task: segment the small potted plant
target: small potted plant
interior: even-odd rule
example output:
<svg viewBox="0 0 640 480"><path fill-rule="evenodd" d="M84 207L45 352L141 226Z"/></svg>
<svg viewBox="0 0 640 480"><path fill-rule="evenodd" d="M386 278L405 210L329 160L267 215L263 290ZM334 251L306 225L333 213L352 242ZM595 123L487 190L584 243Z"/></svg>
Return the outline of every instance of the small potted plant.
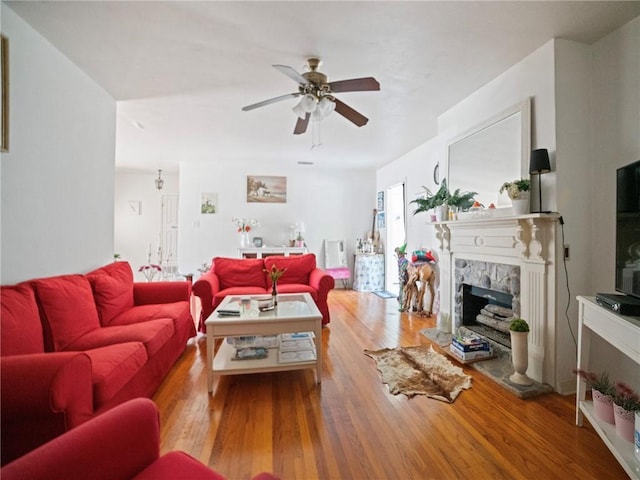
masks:
<svg viewBox="0 0 640 480"><path fill-rule="evenodd" d="M419 213L435 210L437 221L447 220L447 201L449 196L449 192L447 186L446 179L443 179L439 189L434 195L428 188L423 187L425 191L422 195L410 202L411 203L415 203L417 206L413 213L415 215Z"/></svg>
<svg viewBox="0 0 640 480"><path fill-rule="evenodd" d="M573 373L577 374L585 383L587 388L591 389L594 408L594 412L597 418L610 424L614 424L613 402L614 386L610 380L607 372L603 372L599 374L581 369L574 369Z"/></svg>
<svg viewBox="0 0 640 480"><path fill-rule="evenodd" d="M506 192L509 198L511 199L514 212L514 215L522 215L528 213L529 201L529 194L531 187L531 181L528 179L521 179L503 183L499 191L501 193Z"/></svg>
<svg viewBox="0 0 640 480"><path fill-rule="evenodd" d="M527 386L533 383L531 379L525 374L528 367L528 341L529 325L523 318L515 318L510 321L509 327L511 339L512 361L515 371L510 377L510 381L516 384Z"/></svg>
<svg viewBox="0 0 640 480"><path fill-rule="evenodd" d="M474 203L474 198L477 192L461 192L460 189L456 189L454 192L449 195L446 202L449 206L454 208L459 211L465 211L472 207Z"/></svg>
<svg viewBox="0 0 640 480"><path fill-rule="evenodd" d="M613 391L614 415L614 421L616 428L617 435L626 440L632 443L634 436L635 421L634 417L636 411L640 411L640 396L627 384L618 380L614 385Z"/></svg>

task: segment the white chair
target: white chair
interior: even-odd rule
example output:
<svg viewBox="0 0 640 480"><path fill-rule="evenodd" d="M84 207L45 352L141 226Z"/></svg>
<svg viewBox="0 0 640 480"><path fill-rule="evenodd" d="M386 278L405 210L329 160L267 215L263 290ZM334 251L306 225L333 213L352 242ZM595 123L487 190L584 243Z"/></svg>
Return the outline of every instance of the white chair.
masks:
<svg viewBox="0 0 640 480"><path fill-rule="evenodd" d="M350 270L348 266L346 252L345 242L342 240L333 241L334 240L324 240L325 253L325 271L336 280L342 280L343 286L345 289L350 287Z"/></svg>

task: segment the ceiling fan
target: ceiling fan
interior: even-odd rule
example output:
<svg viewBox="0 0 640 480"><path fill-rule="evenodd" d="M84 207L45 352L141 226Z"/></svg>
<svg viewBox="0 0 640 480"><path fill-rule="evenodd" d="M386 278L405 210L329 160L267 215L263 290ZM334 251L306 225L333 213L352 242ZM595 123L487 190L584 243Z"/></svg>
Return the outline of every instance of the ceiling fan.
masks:
<svg viewBox="0 0 640 480"><path fill-rule="evenodd" d="M359 127L363 126L368 122L367 118L335 97L334 93L361 91L380 91L380 84L372 77L357 78L332 82L328 82L326 75L317 70L321 64L321 60L317 58L308 58L306 63L307 71L301 74L288 65L273 65L273 67L299 84L297 92L286 94L243 107L242 111L247 111L291 98L302 96L301 100L292 110L299 116L293 133L297 135L305 132L311 118L321 120L335 110L339 114Z"/></svg>

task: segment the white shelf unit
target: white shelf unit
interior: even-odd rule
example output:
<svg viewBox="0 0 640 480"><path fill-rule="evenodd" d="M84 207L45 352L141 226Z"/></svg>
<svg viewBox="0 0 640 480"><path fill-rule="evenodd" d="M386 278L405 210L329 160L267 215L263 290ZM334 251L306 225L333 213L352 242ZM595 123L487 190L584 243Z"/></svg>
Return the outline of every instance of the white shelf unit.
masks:
<svg viewBox="0 0 640 480"><path fill-rule="evenodd" d="M588 370L588 365L591 335L596 334L640 365L640 318L619 315L597 304L594 297L577 296L579 306L578 347L577 368ZM599 420L595 416L592 402L586 400L586 388L584 383L578 376L577 381L576 406L576 424L581 427L584 415L631 479L640 480L640 463L635 456L633 443L624 440L618 436L615 430L615 426Z"/></svg>
<svg viewBox="0 0 640 480"><path fill-rule="evenodd" d="M269 349L269 354L265 359L231 360L235 353L235 347L227 342L225 338L215 355L213 362L213 370L219 374L238 374L259 373L283 371L314 368L316 364L316 360L302 362L280 363L278 359L278 348L273 348Z"/></svg>

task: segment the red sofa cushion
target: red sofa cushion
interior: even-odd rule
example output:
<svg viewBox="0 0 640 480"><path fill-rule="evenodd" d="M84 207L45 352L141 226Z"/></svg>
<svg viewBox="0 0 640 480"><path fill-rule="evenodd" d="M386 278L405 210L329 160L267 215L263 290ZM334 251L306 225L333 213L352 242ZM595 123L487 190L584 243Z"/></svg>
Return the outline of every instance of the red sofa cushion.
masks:
<svg viewBox="0 0 640 480"><path fill-rule="evenodd" d="M41 310L43 322L45 344L46 348L61 351L78 338L95 329L100 328L100 324L91 287L87 279L81 275L64 275L60 276L34 280L34 284Z"/></svg>
<svg viewBox="0 0 640 480"><path fill-rule="evenodd" d="M220 280L220 288L224 289L232 287L254 286L267 288L266 277L264 270L264 263L262 259L240 259L220 257L214 257L212 268L218 276Z"/></svg>
<svg viewBox="0 0 640 480"><path fill-rule="evenodd" d="M178 319L190 311L189 301L159 304L148 304L135 306L113 318L110 324L111 326L122 325L128 325L158 319L165 318Z"/></svg>
<svg viewBox="0 0 640 480"><path fill-rule="evenodd" d="M0 355L5 356L21 354L40 353L44 352L44 342L40 317L33 289L27 282L13 286L6 286L0 287Z"/></svg>
<svg viewBox="0 0 640 480"><path fill-rule="evenodd" d="M287 268L278 281L278 285L295 283L309 285L309 275L316 267L316 259L314 254L304 254L306 255L284 256L269 256L264 259L265 269L270 272L274 265L279 269ZM267 288L271 289L272 283L270 275L265 275L267 282Z"/></svg>
<svg viewBox="0 0 640 480"><path fill-rule="evenodd" d="M114 317L134 306L133 283L133 273L128 262L115 262L90 272L86 275L92 287L96 305L102 326L108 325Z"/></svg>
<svg viewBox="0 0 640 480"><path fill-rule="evenodd" d="M91 331L72 342L67 348L71 350L79 351L111 345L129 342L140 342L144 345L149 357L156 354L174 334L174 327L172 319L158 319L129 325L105 327Z"/></svg>
<svg viewBox="0 0 640 480"><path fill-rule="evenodd" d="M147 361L148 357L142 343L136 342L128 342L84 351L91 358L92 370L92 376L94 399L94 407L97 411L100 406L106 403L120 391L139 371Z"/></svg>

